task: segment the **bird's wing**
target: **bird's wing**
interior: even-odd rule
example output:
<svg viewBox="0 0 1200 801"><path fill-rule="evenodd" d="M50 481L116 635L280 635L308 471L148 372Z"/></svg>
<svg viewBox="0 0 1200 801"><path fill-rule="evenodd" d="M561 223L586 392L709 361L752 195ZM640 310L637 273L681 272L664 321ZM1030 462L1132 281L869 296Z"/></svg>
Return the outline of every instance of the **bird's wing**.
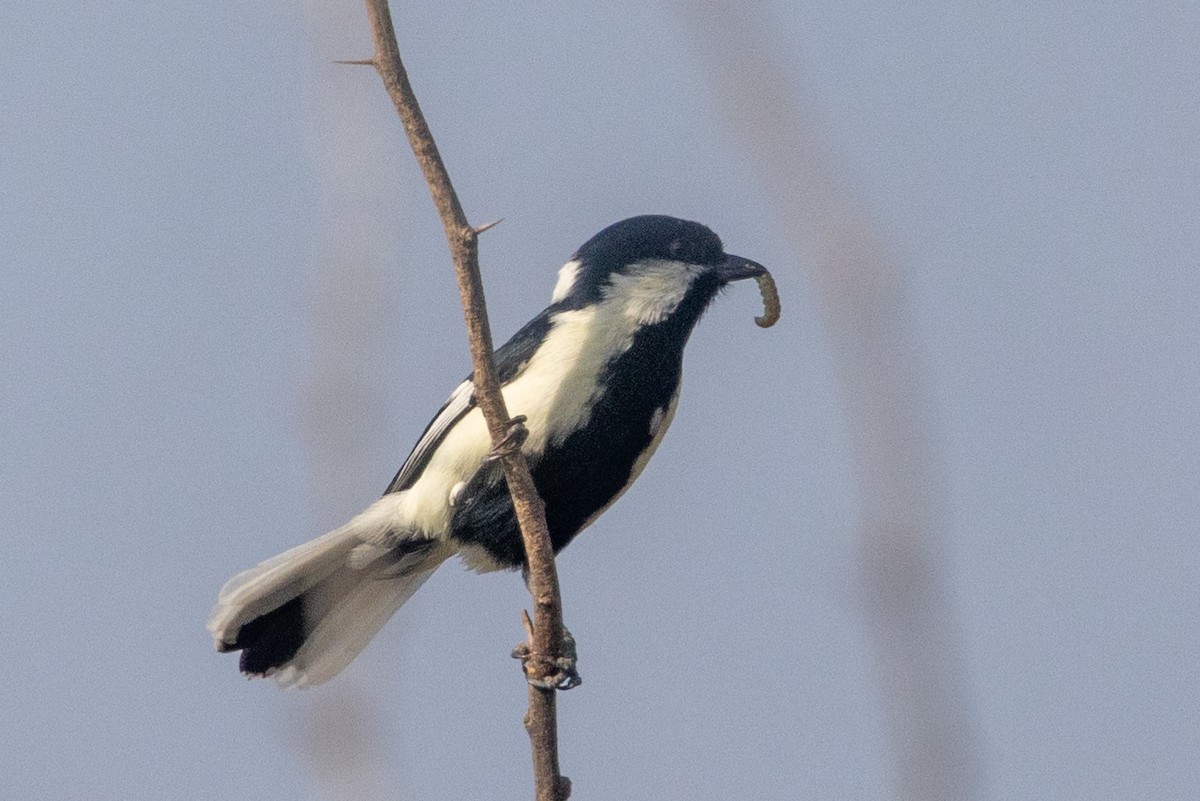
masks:
<svg viewBox="0 0 1200 801"><path fill-rule="evenodd" d="M452 427L476 406L473 382L469 376L455 390L427 427L384 494L388 494L408 489L416 482L438 446ZM503 386L516 378L527 365L551 326L550 309L547 309L529 322L507 342L495 351L495 362L499 381Z"/></svg>
<svg viewBox="0 0 1200 801"><path fill-rule="evenodd" d="M453 425L475 407L474 384L469 378L459 385L426 428L410 454L386 490L385 495L407 489L414 483L426 466L436 448Z"/></svg>

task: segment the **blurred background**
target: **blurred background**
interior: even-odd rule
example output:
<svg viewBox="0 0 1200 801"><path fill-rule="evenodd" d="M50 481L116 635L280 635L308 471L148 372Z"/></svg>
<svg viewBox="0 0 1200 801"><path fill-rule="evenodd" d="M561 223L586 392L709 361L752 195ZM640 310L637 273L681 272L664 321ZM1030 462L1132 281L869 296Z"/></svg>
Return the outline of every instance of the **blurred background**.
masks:
<svg viewBox="0 0 1200 801"><path fill-rule="evenodd" d="M783 296L784 319L768 332L752 324L761 307L753 286L735 286L711 310L689 345L683 399L671 433L636 487L559 559L567 620L580 643L584 686L560 699L562 763L578 798L1191 799L1200 785L1199 391L1200 9L1195 5L795 3L489 4L450 1L393 6L402 54L470 218L505 222L484 236L481 261L498 342L546 304L560 263L599 228L634 213L670 213L710 224L732 250L770 266ZM420 799L517 798L531 795L521 675L509 656L527 597L519 577L442 567L341 678L309 692L239 678L234 657L215 654L204 625L218 589L231 574L339 524L380 494L433 412L470 367L442 229L377 76L333 61L372 53L360 4L114 3L5 5L0 17L0 642L0 797L16 799Z"/></svg>

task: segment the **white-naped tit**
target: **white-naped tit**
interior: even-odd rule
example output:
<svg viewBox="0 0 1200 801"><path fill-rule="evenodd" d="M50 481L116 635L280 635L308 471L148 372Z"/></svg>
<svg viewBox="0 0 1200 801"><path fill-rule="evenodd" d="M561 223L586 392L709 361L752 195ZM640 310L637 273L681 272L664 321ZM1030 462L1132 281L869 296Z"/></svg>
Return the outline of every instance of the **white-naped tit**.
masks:
<svg viewBox="0 0 1200 801"><path fill-rule="evenodd" d="M524 416L528 435L521 446L544 504L553 548L557 553L622 495L642 471L672 421L678 400L684 347L697 321L718 292L730 282L766 275L763 265L725 252L718 236L704 225L667 216L646 215L620 221L591 238L561 269L549 305L494 353L509 414ZM281 686L308 686L326 681L343 669L440 564L456 553L471 568L480 572L525 567L524 547L500 464L487 458L493 447L469 378L457 387L426 429L381 498L341 527L234 576L222 589L208 625L219 651L241 651L240 670L250 676L272 676Z"/></svg>

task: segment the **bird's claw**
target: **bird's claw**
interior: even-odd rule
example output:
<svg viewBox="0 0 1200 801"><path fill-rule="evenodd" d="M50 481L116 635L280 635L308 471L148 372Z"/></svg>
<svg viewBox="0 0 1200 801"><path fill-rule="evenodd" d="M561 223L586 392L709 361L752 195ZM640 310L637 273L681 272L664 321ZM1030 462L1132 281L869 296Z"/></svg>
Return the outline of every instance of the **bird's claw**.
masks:
<svg viewBox="0 0 1200 801"><path fill-rule="evenodd" d="M575 640L569 632L564 629L562 642L563 654L555 658L534 653L530 641L523 641L514 647L511 656L522 662L522 668L528 683L532 686L546 690L568 690L578 686L583 682L577 670L577 654Z"/></svg>
<svg viewBox="0 0 1200 801"><path fill-rule="evenodd" d="M508 429L501 441L495 444L484 459L485 463L494 462L506 456L517 453L529 435L529 431L524 424L527 419L525 415L516 415L510 419Z"/></svg>

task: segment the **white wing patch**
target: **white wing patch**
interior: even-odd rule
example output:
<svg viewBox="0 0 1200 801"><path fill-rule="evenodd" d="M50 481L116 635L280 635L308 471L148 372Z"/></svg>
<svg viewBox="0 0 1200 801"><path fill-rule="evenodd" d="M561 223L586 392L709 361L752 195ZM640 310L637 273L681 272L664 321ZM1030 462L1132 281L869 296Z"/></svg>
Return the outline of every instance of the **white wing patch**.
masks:
<svg viewBox="0 0 1200 801"><path fill-rule="evenodd" d="M403 487L410 482L414 474L430 454L430 450L439 439L457 420L470 405L473 395L473 383L468 380L462 382L452 393L445 406L430 425L425 433L414 447L410 455L403 465L393 484L398 487Z"/></svg>

